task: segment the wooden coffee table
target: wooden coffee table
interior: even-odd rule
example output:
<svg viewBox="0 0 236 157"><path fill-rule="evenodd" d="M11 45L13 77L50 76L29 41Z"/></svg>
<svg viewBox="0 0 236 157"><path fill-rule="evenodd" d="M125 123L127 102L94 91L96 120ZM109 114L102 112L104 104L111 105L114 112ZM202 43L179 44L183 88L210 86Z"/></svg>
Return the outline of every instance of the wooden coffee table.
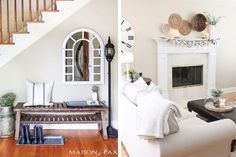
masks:
<svg viewBox="0 0 236 157"><path fill-rule="evenodd" d="M201 100L196 100L190 101L187 103L187 107L190 112L193 111L197 113L200 117L203 117L203 120L207 120L205 121L210 122L223 119L230 119L234 121L236 125L236 109L235 107L232 111L226 112L221 112L223 113L211 111L208 110L204 107L205 103L205 99L199 99ZM236 144L236 140L233 140L232 143L231 147L231 151L235 150L234 149L234 145Z"/></svg>
<svg viewBox="0 0 236 157"><path fill-rule="evenodd" d="M214 121L222 119L226 119L227 118L233 120L236 124L236 111L235 107L232 111L226 112L221 112L223 113L211 111L208 110L204 107L205 103L205 99L199 99L201 100L197 100L189 101L187 105L188 109L190 112L193 111L197 113L201 116L205 118L209 121Z"/></svg>

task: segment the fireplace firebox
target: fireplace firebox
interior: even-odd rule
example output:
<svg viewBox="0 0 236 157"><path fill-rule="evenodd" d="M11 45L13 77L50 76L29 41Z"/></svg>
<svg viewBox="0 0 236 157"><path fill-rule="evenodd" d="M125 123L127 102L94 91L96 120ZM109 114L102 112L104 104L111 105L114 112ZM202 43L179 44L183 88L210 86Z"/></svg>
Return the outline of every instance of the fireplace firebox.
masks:
<svg viewBox="0 0 236 157"><path fill-rule="evenodd" d="M196 66L186 66L176 67L172 67L172 87L181 87L190 86L203 85L203 65L198 65Z"/></svg>

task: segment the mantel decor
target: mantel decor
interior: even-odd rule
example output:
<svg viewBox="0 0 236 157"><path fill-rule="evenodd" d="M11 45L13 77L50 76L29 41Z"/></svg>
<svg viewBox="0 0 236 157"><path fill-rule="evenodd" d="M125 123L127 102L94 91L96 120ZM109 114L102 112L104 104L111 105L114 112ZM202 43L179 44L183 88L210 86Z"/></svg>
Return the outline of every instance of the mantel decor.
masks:
<svg viewBox="0 0 236 157"><path fill-rule="evenodd" d="M219 38L217 39L210 39L212 40L206 39L188 39L172 38L174 39L170 38L160 37L163 41L165 41L170 44L173 45L187 47L200 47L212 45L216 45L218 40L219 40Z"/></svg>

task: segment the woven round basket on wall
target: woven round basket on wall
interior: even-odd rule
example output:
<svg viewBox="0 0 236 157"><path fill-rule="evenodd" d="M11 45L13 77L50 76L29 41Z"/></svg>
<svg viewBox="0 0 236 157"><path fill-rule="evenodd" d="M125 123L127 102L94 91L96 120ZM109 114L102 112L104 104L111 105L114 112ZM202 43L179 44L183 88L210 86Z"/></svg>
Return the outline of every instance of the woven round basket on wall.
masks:
<svg viewBox="0 0 236 157"><path fill-rule="evenodd" d="M180 34L185 36L191 33L192 28L192 24L186 20L182 20L181 25L178 29Z"/></svg>
<svg viewBox="0 0 236 157"><path fill-rule="evenodd" d="M181 26L182 18L179 14L173 13L169 16L168 22L171 28L176 29L177 29Z"/></svg>
<svg viewBox="0 0 236 157"><path fill-rule="evenodd" d="M196 14L193 19L192 21L193 27L194 30L198 32L202 32L207 26L207 17L206 19L205 15L201 14Z"/></svg>

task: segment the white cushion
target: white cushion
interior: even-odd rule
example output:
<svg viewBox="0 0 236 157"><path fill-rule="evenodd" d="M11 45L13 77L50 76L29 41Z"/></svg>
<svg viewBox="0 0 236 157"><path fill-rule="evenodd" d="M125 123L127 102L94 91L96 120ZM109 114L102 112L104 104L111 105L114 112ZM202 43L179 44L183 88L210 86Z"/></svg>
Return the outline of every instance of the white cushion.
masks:
<svg viewBox="0 0 236 157"><path fill-rule="evenodd" d="M149 86L148 86L146 90L148 91L146 92L151 92L156 91L160 93L161 96L161 91L159 87L160 86L155 85L152 81Z"/></svg>
<svg viewBox="0 0 236 157"><path fill-rule="evenodd" d="M52 105L51 100L52 89L54 82L52 81L45 83L46 82L41 83L37 83L33 82L27 80L26 82L27 92L27 102L23 105L26 106L43 105Z"/></svg>
<svg viewBox="0 0 236 157"><path fill-rule="evenodd" d="M132 83L127 84L123 89L123 92L128 99L132 102L136 104L137 104L137 96L139 92L143 91L143 90L139 88Z"/></svg>
<svg viewBox="0 0 236 157"><path fill-rule="evenodd" d="M194 113L190 112L187 110L181 107L179 107L179 109L182 115L182 117L177 117L177 121L179 122L186 119L190 118L195 117Z"/></svg>
<svg viewBox="0 0 236 157"><path fill-rule="evenodd" d="M142 77L139 77L139 79L133 83L134 85L138 87L138 88L142 90L146 90L148 87L148 86L145 81L144 81Z"/></svg>
<svg viewBox="0 0 236 157"><path fill-rule="evenodd" d="M137 98L138 96L142 96L152 92L156 93L157 96L161 96L160 88L152 82L151 82L149 86L146 83L141 76L138 80L133 83L127 83L124 85L123 92L126 97L132 102L136 104L137 104Z"/></svg>
<svg viewBox="0 0 236 157"><path fill-rule="evenodd" d="M145 81L144 81L142 77L141 76L138 80L133 83L127 83L124 85L123 92L128 99L132 102L136 104L137 104L137 97L138 93L139 93L146 90L148 86Z"/></svg>

